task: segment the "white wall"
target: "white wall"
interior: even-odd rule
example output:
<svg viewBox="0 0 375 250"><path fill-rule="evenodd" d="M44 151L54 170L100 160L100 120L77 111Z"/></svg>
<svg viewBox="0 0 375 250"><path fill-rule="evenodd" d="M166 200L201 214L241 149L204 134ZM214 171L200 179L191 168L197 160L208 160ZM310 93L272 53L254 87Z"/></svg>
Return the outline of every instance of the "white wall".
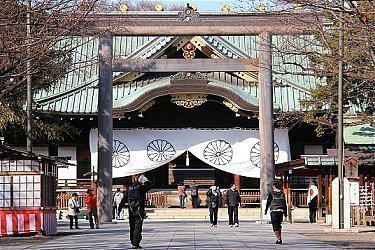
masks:
<svg viewBox="0 0 375 250"><path fill-rule="evenodd" d="M77 165L76 156L76 147L58 147L58 157L71 157L71 160L68 162L76 165L74 166L70 166L66 168L59 168L58 171L58 178L59 180L64 179L77 179L77 168L76 163Z"/></svg>
<svg viewBox="0 0 375 250"><path fill-rule="evenodd" d="M72 162L73 161L76 161L76 147L71 147L73 146L69 147L59 146L58 149L58 157L71 157Z"/></svg>

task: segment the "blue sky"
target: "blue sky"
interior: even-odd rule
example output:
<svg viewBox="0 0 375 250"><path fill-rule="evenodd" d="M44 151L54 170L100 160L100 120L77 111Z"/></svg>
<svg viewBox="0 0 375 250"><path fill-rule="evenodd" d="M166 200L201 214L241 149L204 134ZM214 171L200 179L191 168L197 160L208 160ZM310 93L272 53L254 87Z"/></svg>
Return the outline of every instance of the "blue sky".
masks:
<svg viewBox="0 0 375 250"><path fill-rule="evenodd" d="M230 1L226 1L224 0L222 1L214 0L172 0L163 0L159 2L163 3L164 2L168 4L176 3L184 5L189 2L190 3L195 4L197 7L198 11L220 11L222 3L227 3L230 5L231 5Z"/></svg>

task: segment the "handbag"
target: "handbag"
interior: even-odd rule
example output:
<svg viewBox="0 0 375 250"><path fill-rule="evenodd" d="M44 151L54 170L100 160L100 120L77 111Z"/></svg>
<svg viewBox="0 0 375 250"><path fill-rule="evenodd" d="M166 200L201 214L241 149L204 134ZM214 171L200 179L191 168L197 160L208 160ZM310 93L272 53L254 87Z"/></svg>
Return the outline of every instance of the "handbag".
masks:
<svg viewBox="0 0 375 250"><path fill-rule="evenodd" d="M211 202L211 207L213 208L217 208L217 203L214 201Z"/></svg>
<svg viewBox="0 0 375 250"><path fill-rule="evenodd" d="M76 206L75 211L76 213L80 213L80 209L77 207Z"/></svg>

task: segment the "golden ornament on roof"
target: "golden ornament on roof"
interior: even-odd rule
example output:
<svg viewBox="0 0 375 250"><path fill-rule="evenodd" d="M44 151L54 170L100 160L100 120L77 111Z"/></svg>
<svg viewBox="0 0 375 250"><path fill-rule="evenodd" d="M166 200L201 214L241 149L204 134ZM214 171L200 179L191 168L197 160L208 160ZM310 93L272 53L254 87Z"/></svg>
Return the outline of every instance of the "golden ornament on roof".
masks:
<svg viewBox="0 0 375 250"><path fill-rule="evenodd" d="M258 10L262 11L266 11L266 7L265 4L261 3L258 5Z"/></svg>
<svg viewBox="0 0 375 250"><path fill-rule="evenodd" d="M164 7L160 4L156 4L155 6L155 10L158 11L163 11L164 9Z"/></svg>
<svg viewBox="0 0 375 250"><path fill-rule="evenodd" d="M125 4L121 4L119 8L121 12L126 12L128 9L127 5Z"/></svg>
<svg viewBox="0 0 375 250"><path fill-rule="evenodd" d="M230 5L228 4L223 4L221 8L221 11L225 11L226 12L230 11Z"/></svg>

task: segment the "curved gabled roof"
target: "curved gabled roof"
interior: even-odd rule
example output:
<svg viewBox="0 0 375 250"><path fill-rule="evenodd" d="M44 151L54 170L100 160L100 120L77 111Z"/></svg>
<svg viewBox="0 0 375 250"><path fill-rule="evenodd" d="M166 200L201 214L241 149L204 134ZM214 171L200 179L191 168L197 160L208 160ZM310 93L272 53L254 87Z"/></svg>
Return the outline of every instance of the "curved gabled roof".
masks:
<svg viewBox="0 0 375 250"><path fill-rule="evenodd" d="M74 63L72 69L64 79L55 84L52 88L35 93L35 100L40 110L74 114L96 114L98 99L98 73L97 60L98 42L96 38L73 37L62 42L65 47L69 44L75 47L73 55ZM209 85L213 94L218 94L227 91L227 96L236 95L236 100L246 102L241 105L245 110L256 110L258 95L257 77L256 73L246 75L240 72L222 73L210 73ZM175 46L181 37L114 37L114 58L160 58L168 47ZM303 77L297 78L293 75L279 75L275 74L274 99L275 108L282 111L300 110L299 99L309 97L309 88L315 86L316 79L311 80L311 77ZM225 36L221 37L215 36L203 36L198 38L213 50L219 58L234 58L257 57L257 36ZM130 82L113 87L114 95L114 109L122 108L127 111L132 99L142 96L142 92L147 92L149 88L162 88L168 81L164 79L149 80L148 85L136 79L144 74L136 73L131 73ZM276 53L274 53L274 64L277 63L277 67L289 67L287 71L298 72L296 66L282 64ZM114 75L114 79L119 79L124 76ZM118 98L119 93L127 99ZM164 89L165 94L170 93Z"/></svg>

